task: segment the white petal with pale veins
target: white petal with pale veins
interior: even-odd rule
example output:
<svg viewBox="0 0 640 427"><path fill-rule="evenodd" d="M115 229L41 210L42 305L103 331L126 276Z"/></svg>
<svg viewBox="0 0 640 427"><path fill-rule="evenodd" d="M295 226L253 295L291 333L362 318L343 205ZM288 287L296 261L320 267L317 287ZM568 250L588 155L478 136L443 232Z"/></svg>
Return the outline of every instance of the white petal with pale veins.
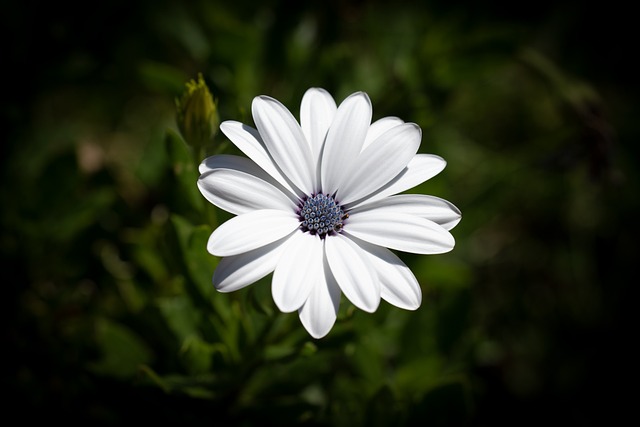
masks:
<svg viewBox="0 0 640 427"><path fill-rule="evenodd" d="M360 154L356 160L357 167L348 175L338 189L337 197L343 205L350 203L369 195L386 184L403 170L415 155L419 147L421 138L421 130L416 124L408 123L393 127L379 137L364 150Z"/></svg>
<svg viewBox="0 0 640 427"><path fill-rule="evenodd" d="M245 287L259 280L272 272L275 268L290 236L286 237L256 249L233 256L225 257L221 259L217 266L213 276L213 283L216 289L221 292L231 292Z"/></svg>
<svg viewBox="0 0 640 427"><path fill-rule="evenodd" d="M426 181L441 172L446 167L446 162L439 156L427 154L416 154L409 162L406 168L405 168L387 184L367 197L347 207L351 208L361 204L376 201L412 188Z"/></svg>
<svg viewBox="0 0 640 427"><path fill-rule="evenodd" d="M362 204L350 211L350 214L371 210L375 210L379 212L383 210L392 213L401 213L413 215L428 219L448 230L450 230L458 224L461 218L460 210L453 204L443 199L433 196L417 194L402 194L388 197L373 203Z"/></svg>
<svg viewBox="0 0 640 427"><path fill-rule="evenodd" d="M380 119L372 123L368 130L362 149L363 150L365 149L374 141L381 135L390 129L394 127L404 123L404 121L397 117L389 116Z"/></svg>
<svg viewBox="0 0 640 427"><path fill-rule="evenodd" d="M326 257L332 273L345 296L357 307L368 312L374 312L379 305L381 294L380 283L368 259L359 246L352 240L341 234L326 238L325 249Z"/></svg>
<svg viewBox="0 0 640 427"><path fill-rule="evenodd" d="M234 121L225 121L220 126L221 131L226 135L233 144L252 160L258 166L266 172L272 177L281 185L295 195L301 196L304 193L294 187L278 168L269 154L257 130L247 125ZM204 173L209 168L214 167L208 163L209 157L200 166L200 173Z"/></svg>
<svg viewBox="0 0 640 427"><path fill-rule="evenodd" d="M318 286L318 280L322 276L324 241L317 236L297 230L290 239L286 247L287 256L281 258L275 269L272 284L272 295L275 303L282 312L291 312L299 309L305 302L314 287Z"/></svg>
<svg viewBox="0 0 640 427"><path fill-rule="evenodd" d="M356 239L359 246L367 253L381 283L381 297L390 303L400 308L411 310L415 310L420 306L422 299L422 293L418 282L411 270L391 251L383 247L375 245Z"/></svg>
<svg viewBox="0 0 640 427"><path fill-rule="evenodd" d="M222 224L213 232L208 241L207 248L211 254L222 257L236 255L258 248L280 239L299 227L299 218L292 212L287 212L279 210L268 210L264 209L247 213L237 216Z"/></svg>
<svg viewBox="0 0 640 427"><path fill-rule="evenodd" d="M311 148L304 135L300 126L289 110L278 101L270 97L264 96L255 97L252 106L252 112L255 123L269 153L279 167L288 179L307 195L315 190L315 173L316 167L311 152Z"/></svg>
<svg viewBox="0 0 640 427"><path fill-rule="evenodd" d="M326 260L323 255L324 262L322 271L307 300L299 310L299 317L303 325L310 335L317 339L326 335L332 328L336 320L340 302L341 292L338 284L334 277Z"/></svg>
<svg viewBox="0 0 640 427"><path fill-rule="evenodd" d="M300 111L300 124L304 134L311 147L312 154L314 159L318 159L328 130L332 123L337 109L336 104L333 98L326 90L318 88L312 88L307 90L302 99Z"/></svg>
<svg viewBox="0 0 640 427"><path fill-rule="evenodd" d="M361 149L371 122L372 109L369 97L364 92L358 92L346 98L338 108L333 122L327 134L321 162L321 181L323 193L333 194L348 174L352 171L354 162Z"/></svg>
<svg viewBox="0 0 640 427"><path fill-rule="evenodd" d="M351 214L344 228L344 232L371 243L405 252L421 254L435 254L448 252L453 249L455 242L452 235L441 226L429 220L411 215L398 213L390 213L384 210L378 211L373 210Z"/></svg>
<svg viewBox="0 0 640 427"><path fill-rule="evenodd" d="M247 172L248 168L236 169L219 168L210 170L201 175L198 181L198 187L207 200L222 209L237 215L260 209L278 209L286 211L295 210L296 204L287 194L264 179L270 179L265 172L256 167L257 171ZM246 160L251 164L256 165L246 159L240 158ZM256 172L261 176L256 176Z"/></svg>
<svg viewBox="0 0 640 427"><path fill-rule="evenodd" d="M199 171L202 175L215 169L229 169L238 170L258 176L263 177L268 176L255 162L242 156L222 154L208 157L199 165Z"/></svg>

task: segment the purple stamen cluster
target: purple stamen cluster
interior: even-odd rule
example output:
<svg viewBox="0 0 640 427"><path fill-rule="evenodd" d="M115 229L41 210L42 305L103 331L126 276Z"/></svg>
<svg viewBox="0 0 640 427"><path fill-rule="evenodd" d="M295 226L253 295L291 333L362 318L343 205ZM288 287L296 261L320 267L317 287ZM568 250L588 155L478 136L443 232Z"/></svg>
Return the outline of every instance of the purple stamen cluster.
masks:
<svg viewBox="0 0 640 427"><path fill-rule="evenodd" d="M303 199L300 204L298 212L302 230L310 232L312 234L316 234L323 238L328 234L335 232L339 232L343 226L343 221L347 216L342 209L331 196L319 193Z"/></svg>

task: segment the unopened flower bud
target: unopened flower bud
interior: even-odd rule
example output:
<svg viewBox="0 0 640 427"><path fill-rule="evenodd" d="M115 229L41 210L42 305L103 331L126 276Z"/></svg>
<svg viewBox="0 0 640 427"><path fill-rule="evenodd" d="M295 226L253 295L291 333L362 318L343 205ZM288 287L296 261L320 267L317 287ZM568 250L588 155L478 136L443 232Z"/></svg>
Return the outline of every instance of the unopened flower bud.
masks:
<svg viewBox="0 0 640 427"><path fill-rule="evenodd" d="M219 118L216 105L208 88L201 74L199 73L197 83L194 79L186 83L186 90L180 99L176 99L177 119L177 123L180 131L183 137L188 144L197 149L204 147L209 143L217 132L219 124Z"/></svg>

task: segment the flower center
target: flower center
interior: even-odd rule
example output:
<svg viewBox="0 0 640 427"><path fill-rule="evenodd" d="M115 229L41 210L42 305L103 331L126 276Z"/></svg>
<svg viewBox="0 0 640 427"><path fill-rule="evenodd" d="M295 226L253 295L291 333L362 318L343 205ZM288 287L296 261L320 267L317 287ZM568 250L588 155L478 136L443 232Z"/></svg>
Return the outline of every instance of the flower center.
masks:
<svg viewBox="0 0 640 427"><path fill-rule="evenodd" d="M332 197L321 193L305 198L300 204L298 212L301 224L301 230L316 234L323 238L328 234L340 231L343 226L343 222L348 216Z"/></svg>

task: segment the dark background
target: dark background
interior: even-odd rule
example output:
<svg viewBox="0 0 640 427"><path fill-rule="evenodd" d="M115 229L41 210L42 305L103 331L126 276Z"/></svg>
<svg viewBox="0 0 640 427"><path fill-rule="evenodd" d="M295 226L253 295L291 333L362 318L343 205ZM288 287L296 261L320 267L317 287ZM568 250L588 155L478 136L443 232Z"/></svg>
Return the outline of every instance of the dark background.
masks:
<svg viewBox="0 0 640 427"><path fill-rule="evenodd" d="M0 255L5 279L3 380L10 414L25 422L58 420L111 426L139 422L239 425L275 422L312 425L404 424L449 425L538 425L543 422L589 425L614 425L632 411L637 375L631 290L637 280L638 120L635 17L619 3L481 1L457 6L447 2L283 1L212 1L172 2L167 0L84 4L24 2L2 7L4 93L0 116L3 127ZM443 173L417 190L449 199L463 211L463 221L453 232L458 244L451 254L432 257L402 256L424 286L423 306L410 314L385 305L374 315L353 311L344 299L338 322L327 338L315 342L305 334L294 315L279 314L271 302L267 283L226 296L205 290L215 263L198 243L210 233L182 170L188 152L165 136L174 126L174 97L201 71L219 104L220 118L252 122L248 113L252 96L265 93L279 99L296 114L303 92L312 85L326 88L339 100L360 89L372 97L375 118L393 114L421 125L424 135L421 151L441 155L450 163ZM223 324L207 319L220 311ZM233 340L224 334L240 328Z"/></svg>

